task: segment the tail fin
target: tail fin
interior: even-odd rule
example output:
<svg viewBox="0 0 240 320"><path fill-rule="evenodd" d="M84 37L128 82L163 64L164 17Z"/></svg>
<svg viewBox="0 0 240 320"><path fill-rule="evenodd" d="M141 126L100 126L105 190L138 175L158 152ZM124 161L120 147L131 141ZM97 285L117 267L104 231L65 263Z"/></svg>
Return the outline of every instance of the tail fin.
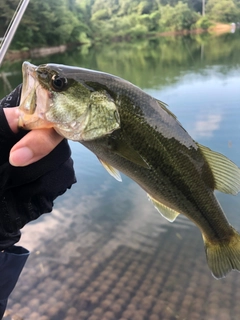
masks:
<svg viewBox="0 0 240 320"><path fill-rule="evenodd" d="M237 231L233 229L234 235L230 239L222 241L217 243L213 243L209 241L203 236L205 247L205 249L208 265L211 270L214 277L218 279L225 277L231 270L235 270L240 271L240 235Z"/></svg>

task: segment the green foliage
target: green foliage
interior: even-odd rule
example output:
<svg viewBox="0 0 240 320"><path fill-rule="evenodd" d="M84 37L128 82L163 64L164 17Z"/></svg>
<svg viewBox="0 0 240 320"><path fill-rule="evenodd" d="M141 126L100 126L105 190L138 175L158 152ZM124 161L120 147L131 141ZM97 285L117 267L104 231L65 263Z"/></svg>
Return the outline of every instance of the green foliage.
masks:
<svg viewBox="0 0 240 320"><path fill-rule="evenodd" d="M137 39L142 37L143 34L147 34L148 29L147 28L146 26L139 24L137 24L137 25L131 28L127 33L127 35L133 39Z"/></svg>
<svg viewBox="0 0 240 320"><path fill-rule="evenodd" d="M11 49L17 49L50 46L73 43L92 43L100 41L105 42L124 40L132 40L141 38L164 31L178 31L195 28L202 28L207 29L211 24L212 20L223 22L232 22L240 20L240 0L206 0L206 9L207 15L203 18L199 13L202 8L202 0L90 0L31 0L16 34ZM5 0L0 2L0 35L2 37L18 4L18 0Z"/></svg>
<svg viewBox="0 0 240 320"><path fill-rule="evenodd" d="M109 12L108 9L101 9L92 14L91 20L104 20L110 18Z"/></svg>
<svg viewBox="0 0 240 320"><path fill-rule="evenodd" d="M202 16L196 23L196 28L207 29L212 25L212 23L207 16Z"/></svg>
<svg viewBox="0 0 240 320"><path fill-rule="evenodd" d="M10 20L14 13L18 2L15 0L10 0L6 1L1 1L0 4L0 31L3 36L4 31L7 27L10 21Z"/></svg>
<svg viewBox="0 0 240 320"><path fill-rule="evenodd" d="M188 0L188 2L187 2L190 8L198 13L201 13L202 11L202 4L203 0Z"/></svg>
<svg viewBox="0 0 240 320"><path fill-rule="evenodd" d="M198 19L199 17L197 13L192 11L188 6L187 4L181 1L174 7L173 7L169 5L162 7L161 12L161 24L165 30L177 31L181 30L190 29L192 25L194 25Z"/></svg>
<svg viewBox="0 0 240 320"><path fill-rule="evenodd" d="M79 20L81 17L81 8L75 0L66 1L64 0L50 0L46 1L36 0L31 0L25 14L17 31L13 43L12 48L19 49L25 46L30 48L41 46L51 46L69 43L77 41L81 32L87 33L88 27ZM19 0L10 0L6 1L0 2L0 25L3 26L3 25L7 26L18 4ZM2 34L3 36L4 30L3 29Z"/></svg>
<svg viewBox="0 0 240 320"><path fill-rule="evenodd" d="M240 10L238 6L239 1L229 0L220 0L222 1L216 0L208 0L206 7L206 14L212 19L216 21L226 22L230 22L239 21L236 19L239 19L240 15Z"/></svg>

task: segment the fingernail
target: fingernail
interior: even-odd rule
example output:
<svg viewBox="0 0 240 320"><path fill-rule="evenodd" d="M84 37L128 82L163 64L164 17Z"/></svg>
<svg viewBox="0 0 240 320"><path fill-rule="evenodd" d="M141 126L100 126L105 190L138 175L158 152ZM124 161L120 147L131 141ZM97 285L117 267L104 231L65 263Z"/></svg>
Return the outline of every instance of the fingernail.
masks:
<svg viewBox="0 0 240 320"><path fill-rule="evenodd" d="M11 165L16 166L25 166L31 163L31 161L34 155L32 151L32 150L27 147L22 147L22 148L15 150L14 151L10 153L9 161Z"/></svg>

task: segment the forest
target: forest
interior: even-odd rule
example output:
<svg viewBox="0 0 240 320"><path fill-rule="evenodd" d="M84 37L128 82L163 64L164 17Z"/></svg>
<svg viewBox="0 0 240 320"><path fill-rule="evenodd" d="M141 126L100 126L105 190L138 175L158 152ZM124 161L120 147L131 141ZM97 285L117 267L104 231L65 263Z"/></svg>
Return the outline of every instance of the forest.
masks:
<svg viewBox="0 0 240 320"><path fill-rule="evenodd" d="M38 0L31 0L12 43L11 49L26 50L38 47L51 46L55 46L63 44L81 44L85 43L92 44L98 42L125 41L131 41L142 38L156 35L161 32L200 29L206 29L218 22L225 23L240 22L240 0L184 0L180 1L174 0L50 0L46 1ZM19 0L5 0L0 2L0 37L2 37L17 7Z"/></svg>

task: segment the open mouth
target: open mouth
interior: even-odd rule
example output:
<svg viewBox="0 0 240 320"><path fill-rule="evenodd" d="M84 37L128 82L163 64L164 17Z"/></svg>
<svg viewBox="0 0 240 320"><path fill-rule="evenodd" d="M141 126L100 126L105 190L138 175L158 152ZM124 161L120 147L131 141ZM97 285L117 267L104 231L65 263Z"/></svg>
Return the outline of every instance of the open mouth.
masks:
<svg viewBox="0 0 240 320"><path fill-rule="evenodd" d="M49 94L48 90L44 89L40 84L37 77L37 66L33 65L28 62L24 62L22 67L23 77L23 81L22 92L19 109L20 113L18 122L18 126L27 130L43 128L48 128L53 127L53 123L46 120L45 115L49 108L50 101Z"/></svg>
<svg viewBox="0 0 240 320"><path fill-rule="evenodd" d="M23 77L23 82L22 91L19 109L25 113L29 114L33 114L35 110L36 106L36 88L37 84L36 77L36 66L31 64L27 62L24 62L22 67Z"/></svg>

